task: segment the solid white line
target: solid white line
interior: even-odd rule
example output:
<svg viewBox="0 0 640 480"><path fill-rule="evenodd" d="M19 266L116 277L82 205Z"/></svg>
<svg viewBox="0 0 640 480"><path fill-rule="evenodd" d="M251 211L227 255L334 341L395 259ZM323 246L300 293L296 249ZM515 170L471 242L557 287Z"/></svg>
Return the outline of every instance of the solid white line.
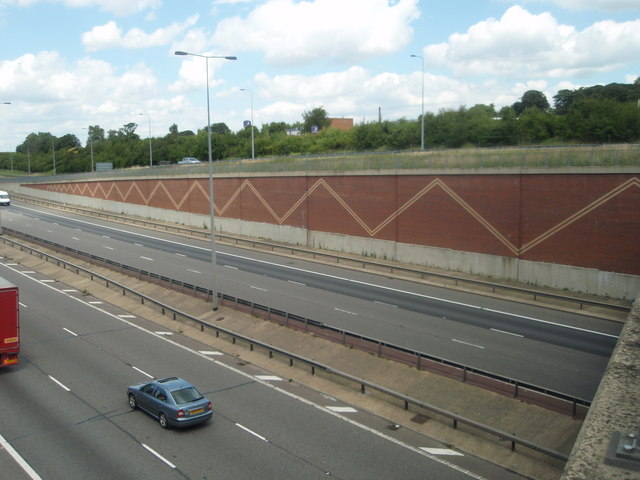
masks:
<svg viewBox="0 0 640 480"><path fill-rule="evenodd" d="M120 318L136 318L136 316L131 314L119 314L121 315L116 315Z"/></svg>
<svg viewBox="0 0 640 480"><path fill-rule="evenodd" d="M174 469L176 468L176 466L157 452L155 450L143 443L140 444L151 453L170 467Z"/></svg>
<svg viewBox="0 0 640 480"><path fill-rule="evenodd" d="M48 375L48 377L62 388L68 392L70 392L70 389L63 384L52 376L50 375Z"/></svg>
<svg viewBox="0 0 640 480"><path fill-rule="evenodd" d="M67 331L70 334L74 336L78 336L79 335L74 332L64 327L63 326L63 330Z"/></svg>
<svg viewBox="0 0 640 480"><path fill-rule="evenodd" d="M32 480L43 480L33 469L21 456L10 444L1 434L0 437L0 445L16 462L25 472Z"/></svg>
<svg viewBox="0 0 640 480"><path fill-rule="evenodd" d="M43 283L53 283L57 281L53 279L42 279L44 280L39 280Z"/></svg>
<svg viewBox="0 0 640 480"><path fill-rule="evenodd" d="M77 292L79 290L75 289L62 289L62 292L69 293Z"/></svg>
<svg viewBox="0 0 640 480"><path fill-rule="evenodd" d="M525 336L520 334L519 334L502 330L491 328L492 331L505 334L522 338Z"/></svg>
<svg viewBox="0 0 640 480"><path fill-rule="evenodd" d="M224 355L222 352L216 351L201 351L197 352L203 355L219 356L223 356Z"/></svg>
<svg viewBox="0 0 640 480"><path fill-rule="evenodd" d="M138 368L139 367L132 366L133 369L139 372L148 377L153 379L154 377L146 372Z"/></svg>
<svg viewBox="0 0 640 480"><path fill-rule="evenodd" d="M483 346L478 345L455 339L454 337L451 341L466 345L481 349L485 349L485 347Z"/></svg>
<svg viewBox="0 0 640 480"><path fill-rule="evenodd" d="M238 423L236 423L236 426L255 436L263 441L267 441L268 440L264 437Z"/></svg>
<svg viewBox="0 0 640 480"><path fill-rule="evenodd" d="M155 334L165 336L169 336L173 335L173 332L167 331L156 331L153 333L157 333Z"/></svg>

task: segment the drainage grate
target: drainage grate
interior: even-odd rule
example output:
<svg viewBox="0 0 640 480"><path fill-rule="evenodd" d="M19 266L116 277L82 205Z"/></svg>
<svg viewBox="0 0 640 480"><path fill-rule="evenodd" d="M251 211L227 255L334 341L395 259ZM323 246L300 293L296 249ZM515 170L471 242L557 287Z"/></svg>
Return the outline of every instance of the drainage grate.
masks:
<svg viewBox="0 0 640 480"><path fill-rule="evenodd" d="M413 422L421 425L425 423L429 420L430 420L430 417L420 414L418 414L411 418L412 423Z"/></svg>

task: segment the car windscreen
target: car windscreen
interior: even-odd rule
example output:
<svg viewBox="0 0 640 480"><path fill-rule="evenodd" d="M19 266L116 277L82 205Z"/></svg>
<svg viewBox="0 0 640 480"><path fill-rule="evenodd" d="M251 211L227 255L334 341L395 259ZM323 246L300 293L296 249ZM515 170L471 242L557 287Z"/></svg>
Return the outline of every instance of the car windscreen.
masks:
<svg viewBox="0 0 640 480"><path fill-rule="evenodd" d="M171 393L177 405L193 402L202 399L203 395L194 387L188 387L183 389L172 391Z"/></svg>

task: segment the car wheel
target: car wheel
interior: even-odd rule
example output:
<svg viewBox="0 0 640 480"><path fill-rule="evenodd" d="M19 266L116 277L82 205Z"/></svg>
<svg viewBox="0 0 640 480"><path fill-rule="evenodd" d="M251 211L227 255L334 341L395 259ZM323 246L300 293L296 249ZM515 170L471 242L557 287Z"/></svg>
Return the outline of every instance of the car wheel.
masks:
<svg viewBox="0 0 640 480"><path fill-rule="evenodd" d="M129 404L132 409L137 409L137 402L135 397L133 394L129 394Z"/></svg>
<svg viewBox="0 0 640 480"><path fill-rule="evenodd" d="M169 427L168 419L164 413L160 413L159 418L159 422L161 427L165 429L168 429Z"/></svg>

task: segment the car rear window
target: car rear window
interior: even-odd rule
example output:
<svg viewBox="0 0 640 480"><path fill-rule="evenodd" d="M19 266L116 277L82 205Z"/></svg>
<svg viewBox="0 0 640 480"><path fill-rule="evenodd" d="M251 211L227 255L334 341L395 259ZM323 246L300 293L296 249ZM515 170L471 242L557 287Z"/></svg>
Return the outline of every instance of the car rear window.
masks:
<svg viewBox="0 0 640 480"><path fill-rule="evenodd" d="M171 393L177 405L178 404L184 404L196 401L202 399L203 395L194 387L188 387L186 388L170 392Z"/></svg>

